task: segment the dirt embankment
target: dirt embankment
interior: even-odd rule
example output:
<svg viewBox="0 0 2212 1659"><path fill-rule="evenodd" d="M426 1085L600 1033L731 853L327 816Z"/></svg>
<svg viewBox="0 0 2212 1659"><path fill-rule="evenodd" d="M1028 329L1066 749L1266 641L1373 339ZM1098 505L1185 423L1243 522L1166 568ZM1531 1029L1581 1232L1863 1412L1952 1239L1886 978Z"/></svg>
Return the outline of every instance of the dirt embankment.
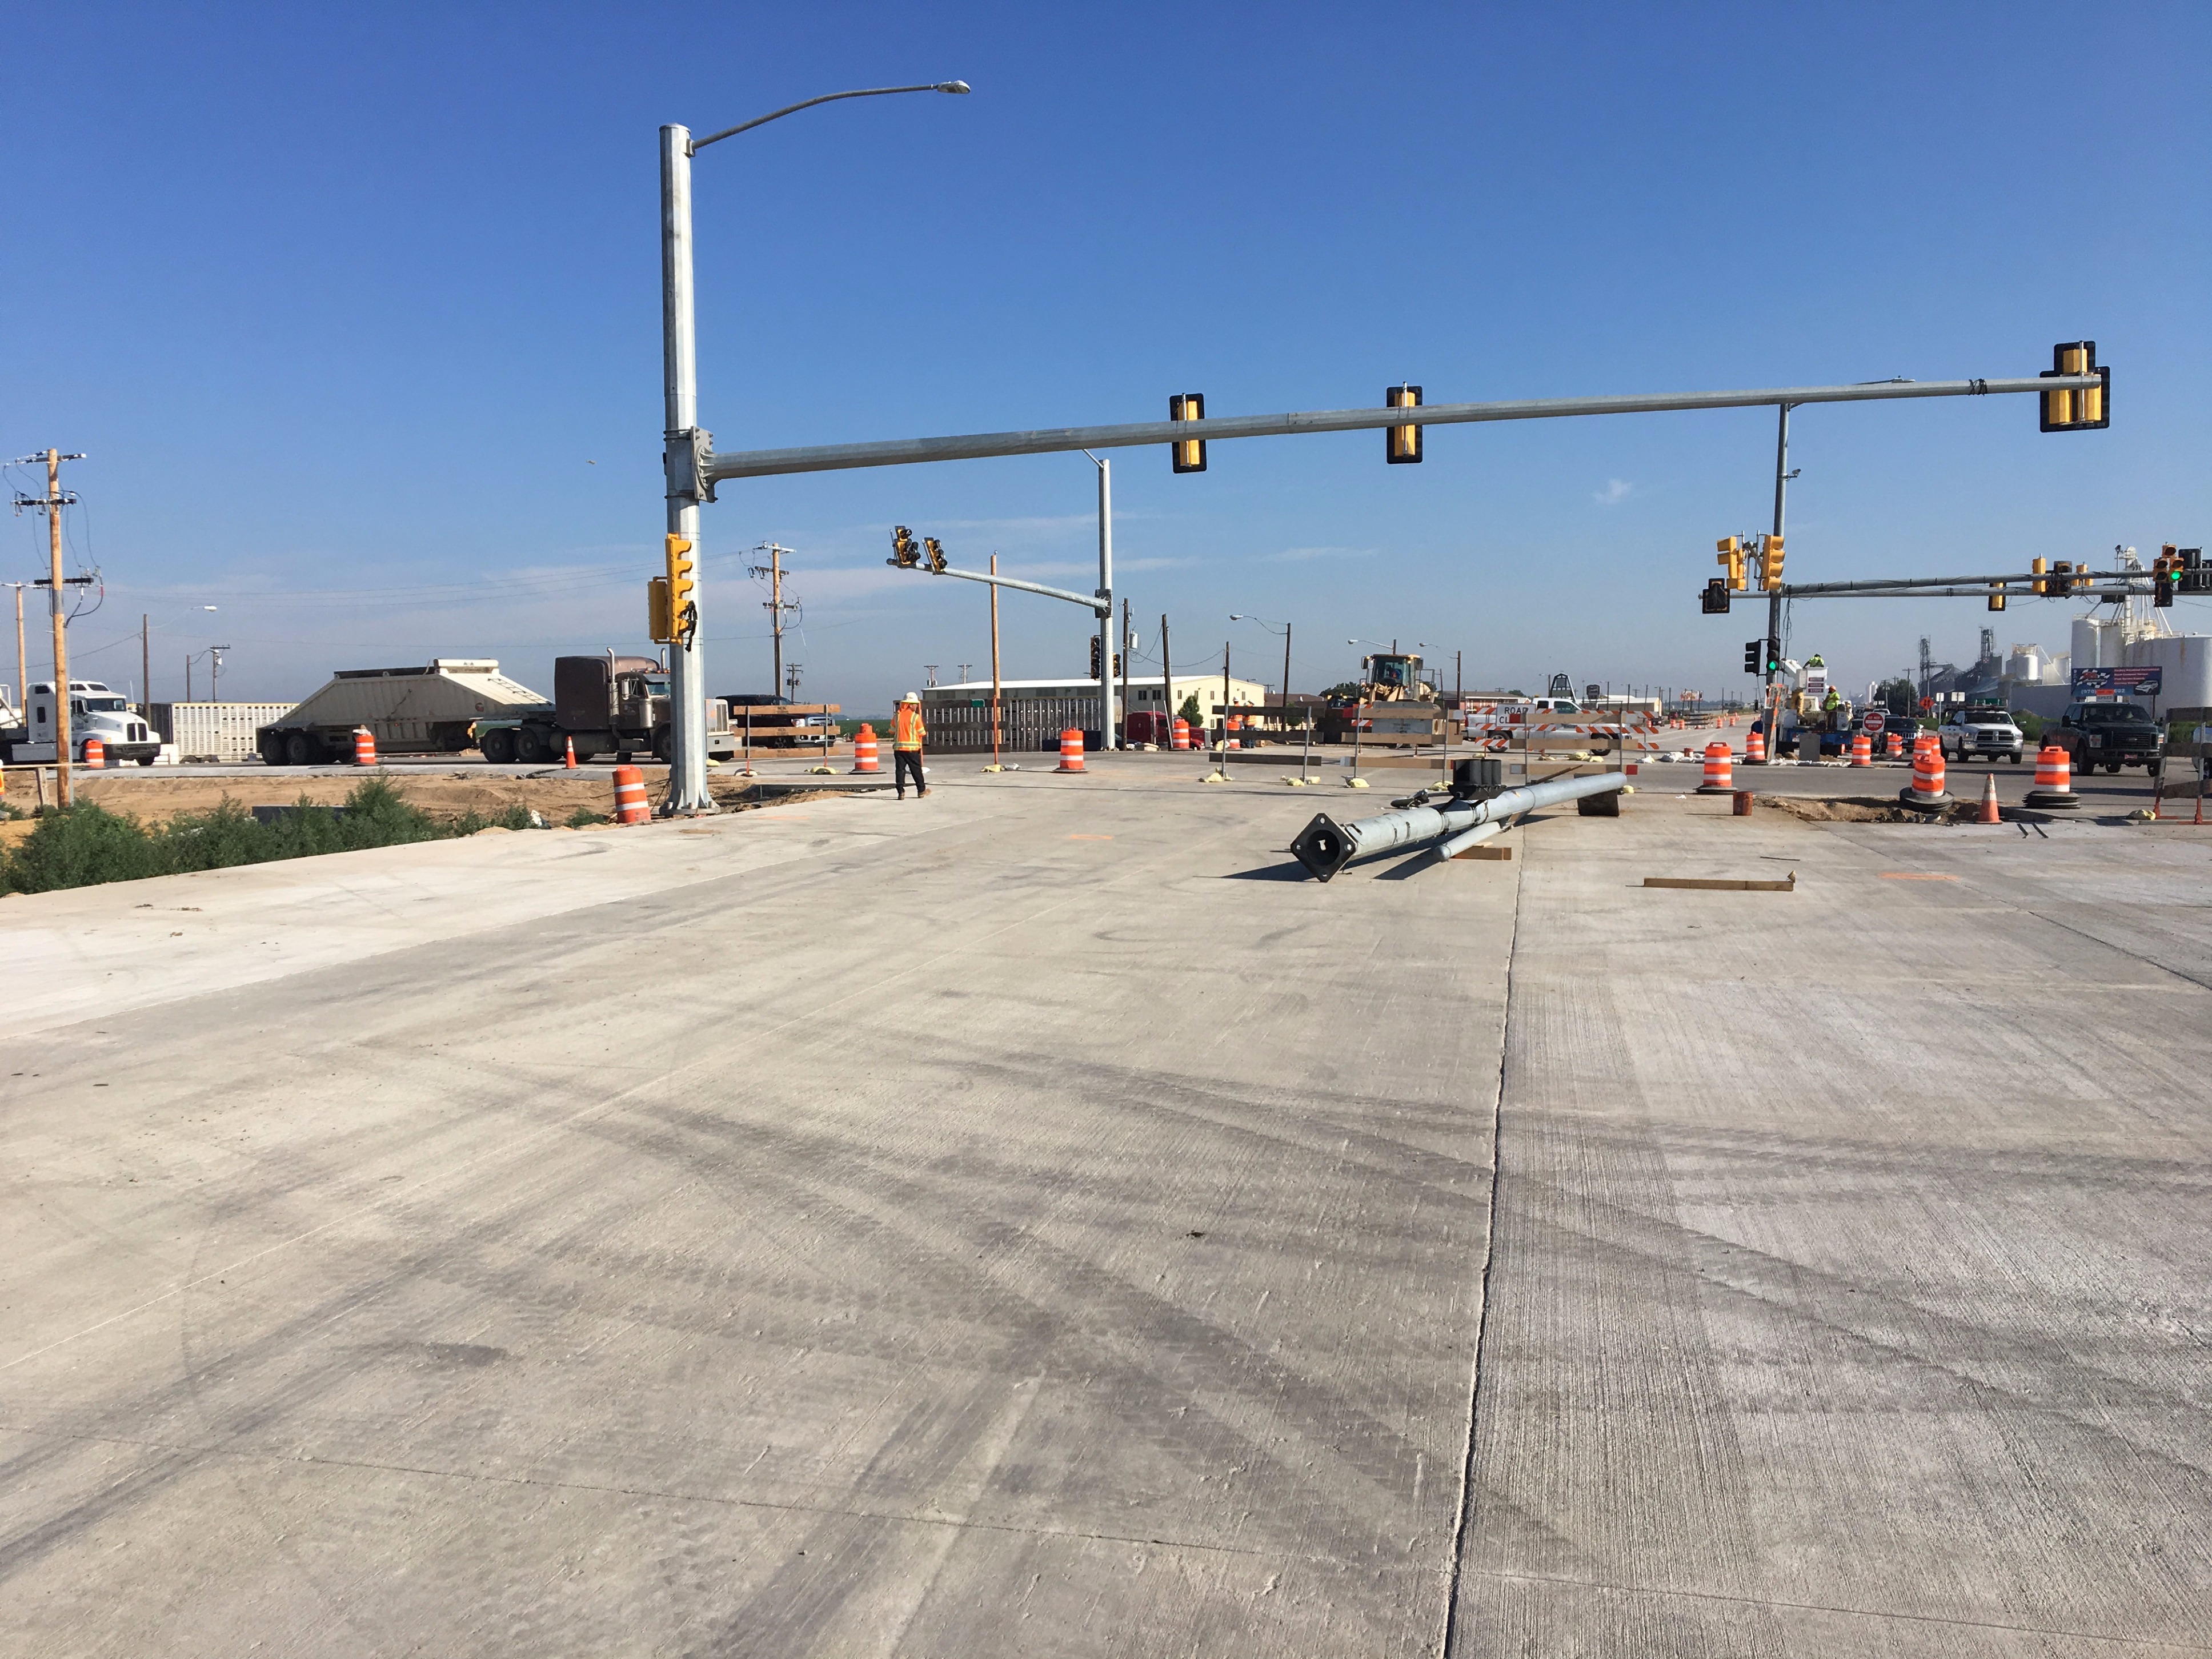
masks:
<svg viewBox="0 0 2212 1659"><path fill-rule="evenodd" d="M339 805L362 779L357 775L289 776L280 771L267 775L192 776L161 770L161 775L102 776L76 773L77 799L148 823L212 811L228 799L244 807L295 805L303 799L315 805ZM472 812L490 818L517 805L535 811L556 825L566 823L580 810L612 816L612 784L604 780L515 776L471 770L441 774L380 774L410 804L445 819ZM30 770L9 769L6 804L27 813L39 803ZM732 807L771 803L748 801L741 781L716 780L709 786L718 803ZM665 769L650 769L646 774L648 799L657 806L665 795Z"/></svg>
<svg viewBox="0 0 2212 1659"><path fill-rule="evenodd" d="M1829 799L1763 795L1757 797L1758 806L1779 811L1801 820L1812 823L1850 822L1937 824L1975 822L1979 803L1956 799L1935 809L1923 811L1909 807L1893 799L1858 798Z"/></svg>

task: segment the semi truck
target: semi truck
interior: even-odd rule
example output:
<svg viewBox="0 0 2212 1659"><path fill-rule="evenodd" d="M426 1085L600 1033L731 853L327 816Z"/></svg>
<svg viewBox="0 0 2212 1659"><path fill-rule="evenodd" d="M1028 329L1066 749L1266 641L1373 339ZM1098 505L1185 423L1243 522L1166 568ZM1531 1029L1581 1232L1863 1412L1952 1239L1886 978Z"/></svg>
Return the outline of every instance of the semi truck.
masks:
<svg viewBox="0 0 2212 1659"><path fill-rule="evenodd" d="M543 696L501 673L495 659L434 659L427 665L337 672L326 685L279 719L256 732L256 750L266 763L301 765L353 758L356 731L364 726L374 735L380 754L456 754L473 746L475 724L518 712L550 708Z"/></svg>
<svg viewBox="0 0 2212 1659"><path fill-rule="evenodd" d="M338 672L325 688L257 733L257 750L267 763L300 765L351 759L357 729L372 732L380 755L449 754L476 747L492 763L542 763L563 759L571 741L580 761L610 753L624 761L637 754L666 759L672 746L669 676L654 658L618 656L611 651L601 655L561 657L555 661L555 695L551 701L501 673L495 659L436 659L425 666ZM707 703L709 757L726 759L737 752L725 702Z"/></svg>
<svg viewBox="0 0 2212 1659"><path fill-rule="evenodd" d="M155 763L161 745L142 714L102 682L70 680L71 761L82 762L88 738L102 741L107 764L132 761L149 766ZM0 753L15 763L52 763L58 759L54 683L50 681L30 685L27 708L20 716L0 694Z"/></svg>

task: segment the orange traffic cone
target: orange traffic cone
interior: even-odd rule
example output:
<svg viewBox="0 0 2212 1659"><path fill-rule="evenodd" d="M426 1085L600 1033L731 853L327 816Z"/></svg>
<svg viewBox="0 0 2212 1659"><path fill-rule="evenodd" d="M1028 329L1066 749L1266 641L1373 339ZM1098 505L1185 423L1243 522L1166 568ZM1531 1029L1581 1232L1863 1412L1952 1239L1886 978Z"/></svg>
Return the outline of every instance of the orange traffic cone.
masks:
<svg viewBox="0 0 2212 1659"><path fill-rule="evenodd" d="M565 736L564 739L565 751L564 765L567 769L576 769L578 763L574 745L573 736Z"/></svg>
<svg viewBox="0 0 2212 1659"><path fill-rule="evenodd" d="M1985 775L1985 785L1980 804L1977 822L1985 824L1994 824L2002 823L2002 817L1994 771Z"/></svg>

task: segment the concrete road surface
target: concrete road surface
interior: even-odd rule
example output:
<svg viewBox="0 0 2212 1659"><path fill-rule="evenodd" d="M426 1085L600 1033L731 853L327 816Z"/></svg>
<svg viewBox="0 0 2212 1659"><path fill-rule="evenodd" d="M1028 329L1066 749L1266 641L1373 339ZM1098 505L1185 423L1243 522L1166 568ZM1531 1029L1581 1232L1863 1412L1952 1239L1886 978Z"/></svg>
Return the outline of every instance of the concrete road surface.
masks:
<svg viewBox="0 0 2212 1659"><path fill-rule="evenodd" d="M2201 1651L2212 1622L2212 1152L2207 842L2187 830L1812 824L1645 792L1618 821L1556 817L1512 834L1513 861L1362 865L1322 887L1279 850L1313 810L1382 802L1249 777L1206 787L1188 757L984 779L947 760L927 802L869 796L645 830L518 834L0 902L11 990L0 1158L0 1652L33 1654L2055 1654ZM1767 876L1795 870L1795 893L1648 890L1644 875Z"/></svg>

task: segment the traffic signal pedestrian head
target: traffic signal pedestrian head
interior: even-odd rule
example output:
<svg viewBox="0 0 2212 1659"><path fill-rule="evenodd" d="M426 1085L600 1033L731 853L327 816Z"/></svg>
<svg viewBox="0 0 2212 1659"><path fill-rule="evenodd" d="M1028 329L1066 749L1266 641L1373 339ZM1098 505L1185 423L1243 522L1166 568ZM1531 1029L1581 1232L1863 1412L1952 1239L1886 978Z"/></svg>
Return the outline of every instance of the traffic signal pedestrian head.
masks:
<svg viewBox="0 0 2212 1659"><path fill-rule="evenodd" d="M1206 468L1206 446L1204 440L1176 442L1170 445L1174 473L1203 472ZM1171 422L1201 421L1205 418L1205 402L1203 393L1173 394L1170 400L1170 418Z"/></svg>
<svg viewBox="0 0 2212 1659"><path fill-rule="evenodd" d="M915 568L919 565L921 550L908 526L894 526L890 534L895 554L885 562L897 568Z"/></svg>
<svg viewBox="0 0 2212 1659"><path fill-rule="evenodd" d="M1386 428L1386 461L1390 465L1419 464L1422 459L1422 428L1419 426ZM1386 388L1386 408L1419 407L1422 400L1422 387L1409 384Z"/></svg>
<svg viewBox="0 0 2212 1659"><path fill-rule="evenodd" d="M2040 430L2046 433L2106 428L2109 425L2110 368L2097 365L2094 340L2056 344L2053 349L2054 367L2041 378L2097 376L2100 384L2086 388L2057 390L2040 393Z"/></svg>
<svg viewBox="0 0 2212 1659"><path fill-rule="evenodd" d="M1730 607L1730 592L1723 578L1716 577L1709 580L1701 594L1701 613L1705 614L1727 614Z"/></svg>
<svg viewBox="0 0 2212 1659"><path fill-rule="evenodd" d="M672 533L665 537L667 598L669 630L665 641L688 647L696 631L697 613L695 594L693 544L684 537Z"/></svg>
<svg viewBox="0 0 2212 1659"><path fill-rule="evenodd" d="M947 567L947 562L943 550L938 538L924 538L923 544L930 570L936 574L943 574Z"/></svg>

